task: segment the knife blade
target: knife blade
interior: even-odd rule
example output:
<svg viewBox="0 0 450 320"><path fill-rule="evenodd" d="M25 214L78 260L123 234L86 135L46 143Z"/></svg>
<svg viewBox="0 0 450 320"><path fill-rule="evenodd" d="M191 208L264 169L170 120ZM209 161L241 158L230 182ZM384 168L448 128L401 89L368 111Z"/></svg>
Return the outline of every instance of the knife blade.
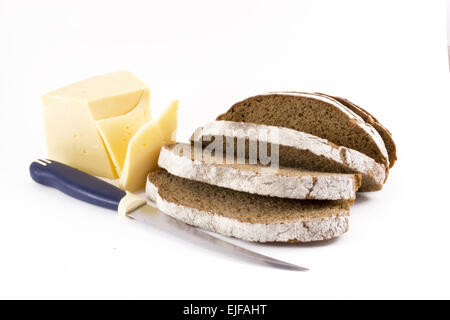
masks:
<svg viewBox="0 0 450 320"><path fill-rule="evenodd" d="M35 182L55 188L72 197L92 204L114 210L132 219L159 229L169 233L184 240L188 240L207 249L217 251L229 255L236 256L254 263L295 271L305 271L309 269L257 253L213 236L196 227L188 225L164 214L157 209L148 205L145 200L129 192L124 191L98 178L59 162L46 159L40 159L31 163L30 168L30 175Z"/></svg>

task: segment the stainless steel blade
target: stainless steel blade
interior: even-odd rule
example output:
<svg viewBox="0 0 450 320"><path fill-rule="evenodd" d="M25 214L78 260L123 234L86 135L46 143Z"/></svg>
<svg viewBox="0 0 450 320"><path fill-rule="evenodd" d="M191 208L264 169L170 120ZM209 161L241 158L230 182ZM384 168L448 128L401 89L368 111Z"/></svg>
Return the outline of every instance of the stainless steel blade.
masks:
<svg viewBox="0 0 450 320"><path fill-rule="evenodd" d="M309 269L299 266L266 256L238 246L210 235L207 233L196 227L188 225L168 216L156 209L148 205L146 205L128 214L128 217L133 219L156 227L182 239L186 239L208 249L215 250L226 254L238 256L252 262L268 266L297 271L306 271Z"/></svg>

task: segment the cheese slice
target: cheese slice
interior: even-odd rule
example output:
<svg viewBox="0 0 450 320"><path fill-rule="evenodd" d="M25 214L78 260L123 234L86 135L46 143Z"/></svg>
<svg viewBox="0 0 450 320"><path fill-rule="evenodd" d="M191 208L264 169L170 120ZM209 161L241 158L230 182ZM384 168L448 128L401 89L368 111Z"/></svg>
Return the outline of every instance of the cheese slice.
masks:
<svg viewBox="0 0 450 320"><path fill-rule="evenodd" d="M117 178L117 174L113 163L97 130L96 120L116 117L128 113L138 105L147 103L144 99L149 99L148 87L132 74L126 71L120 71L87 79L46 94L42 97L48 154L49 158L59 161L91 174L108 178Z"/></svg>
<svg viewBox="0 0 450 320"><path fill-rule="evenodd" d="M129 191L134 191L144 188L148 173L157 169L158 167L157 163L161 149L164 143L176 140L178 101L174 101L163 113L157 121L151 121L140 128L129 142L125 160L119 184L123 188Z"/></svg>
<svg viewBox="0 0 450 320"><path fill-rule="evenodd" d="M140 128L133 138L129 142L125 161L119 183L122 188L131 191L135 191L144 187L147 174L151 171L157 169L157 163L160 151L164 142L162 134L157 121L151 121Z"/></svg>
<svg viewBox="0 0 450 320"><path fill-rule="evenodd" d="M167 109L163 112L158 121L158 124L160 128L165 142L168 143L176 142L176 135L178 115L178 107L179 103L177 99L171 103Z"/></svg>
<svg viewBox="0 0 450 320"><path fill-rule="evenodd" d="M117 172L119 176L121 175L129 142L141 126L151 120L150 99L150 93L147 89L143 94L138 105L132 110L126 114L108 119L98 120L96 123L97 128L101 136Z"/></svg>

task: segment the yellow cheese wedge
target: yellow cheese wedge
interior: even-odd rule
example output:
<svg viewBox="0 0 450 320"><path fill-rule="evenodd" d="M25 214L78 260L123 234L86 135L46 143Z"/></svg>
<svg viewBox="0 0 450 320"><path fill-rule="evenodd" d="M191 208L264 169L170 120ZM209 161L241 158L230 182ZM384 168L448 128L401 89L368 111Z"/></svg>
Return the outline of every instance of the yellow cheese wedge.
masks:
<svg viewBox="0 0 450 320"><path fill-rule="evenodd" d="M97 129L95 120L110 118L128 113L141 103L147 103L141 99L146 99L147 86L132 74L126 71L122 71L94 77L73 84L46 94L42 97L48 154L49 158L62 162L91 174L108 178L117 178L117 173Z"/></svg>
<svg viewBox="0 0 450 320"><path fill-rule="evenodd" d="M144 187L147 175L150 171L157 169L157 163L160 151L164 141L162 134L157 121L151 121L140 128L135 135L129 142L125 161L119 183L122 188L131 191L135 191Z"/></svg>
<svg viewBox="0 0 450 320"><path fill-rule="evenodd" d="M165 142L167 143L176 142L176 136L178 113L178 108L179 102L177 100L172 102L169 106L162 114L159 119L158 124L160 128Z"/></svg>
<svg viewBox="0 0 450 320"><path fill-rule="evenodd" d="M150 102L150 92L146 89L138 105L132 110L126 114L111 118L96 121L97 128L101 136L117 172L119 176L121 175L129 142L141 126L151 120Z"/></svg>
<svg viewBox="0 0 450 320"><path fill-rule="evenodd" d="M148 173L157 169L157 165L159 154L163 144L169 141L176 141L177 117L178 101L174 101L163 113L157 121L154 120L144 125L140 128L129 142L125 160L119 184L123 188L129 191L135 191L144 187Z"/></svg>

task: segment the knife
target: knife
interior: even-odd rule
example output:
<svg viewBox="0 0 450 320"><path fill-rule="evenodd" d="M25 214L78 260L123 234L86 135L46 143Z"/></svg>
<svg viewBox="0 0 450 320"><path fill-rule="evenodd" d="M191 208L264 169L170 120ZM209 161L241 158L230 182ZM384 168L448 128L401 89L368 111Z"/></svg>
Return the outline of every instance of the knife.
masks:
<svg viewBox="0 0 450 320"><path fill-rule="evenodd" d="M114 210L120 214L137 221L142 222L170 233L181 238L186 239L209 249L220 249L220 252L230 255L237 256L254 263L296 271L307 271L308 269L254 252L213 236L196 227L185 224L171 217L148 205L146 201L138 196L116 187L111 184L91 175L59 162L46 159L39 159L30 164L30 175L35 182L55 188L72 197L98 206Z"/></svg>

